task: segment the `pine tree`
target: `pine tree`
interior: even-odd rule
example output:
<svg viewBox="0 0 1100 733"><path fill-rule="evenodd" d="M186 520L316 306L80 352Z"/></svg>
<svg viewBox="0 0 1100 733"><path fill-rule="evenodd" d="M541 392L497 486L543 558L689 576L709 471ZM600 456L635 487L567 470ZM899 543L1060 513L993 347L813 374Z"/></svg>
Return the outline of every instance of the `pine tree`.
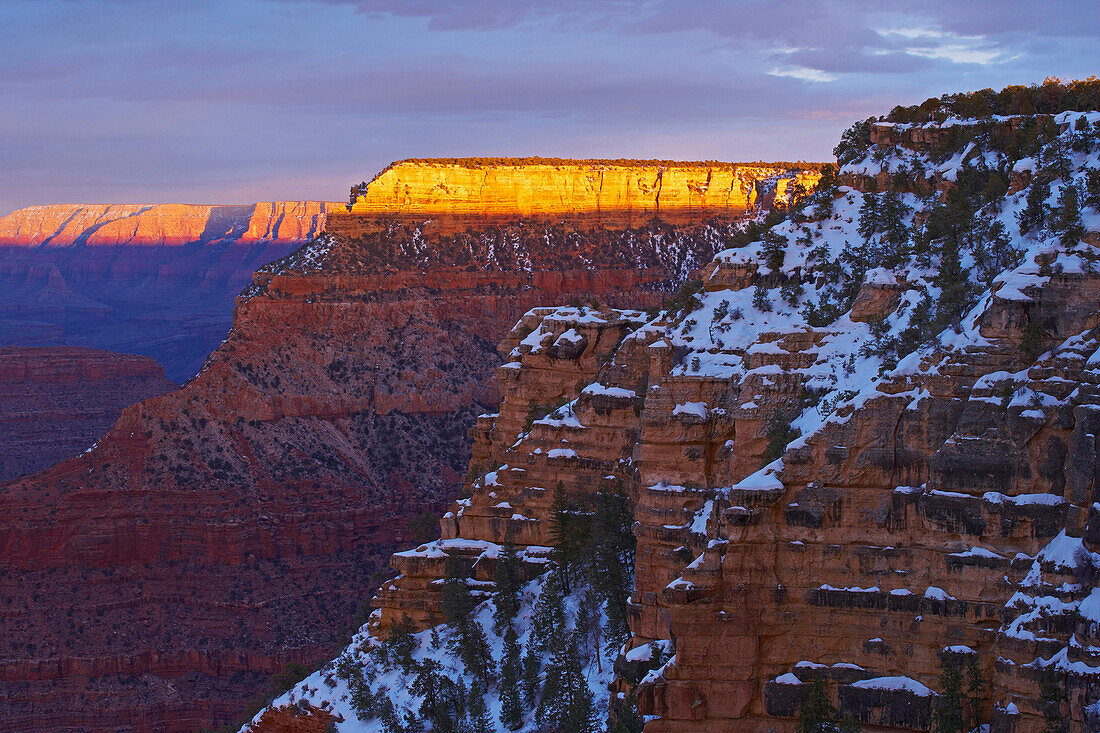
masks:
<svg viewBox="0 0 1100 733"><path fill-rule="evenodd" d="M394 660L401 669L407 673L416 665L412 655L416 648L417 642L413 634L415 627L411 619L407 614L403 614L400 621L391 625L383 642L383 646L386 652L386 658Z"/></svg>
<svg viewBox="0 0 1100 733"><path fill-rule="evenodd" d="M892 190L883 195L879 208L879 225L884 234L884 240L889 246L880 264L889 267L893 267L901 263L907 253L904 249L909 237L909 231L904 222L904 218L911 210L901 199L900 194Z"/></svg>
<svg viewBox="0 0 1100 733"><path fill-rule="evenodd" d="M948 325L957 324L970 304L971 290L968 271L962 267L958 245L949 237L943 243L938 271L933 280L933 284L942 290L937 301L936 320L937 332Z"/></svg>
<svg viewBox="0 0 1100 733"><path fill-rule="evenodd" d="M469 709L470 723L467 727L468 733L493 733L494 729L485 701L486 688L475 686L469 693Z"/></svg>
<svg viewBox="0 0 1100 733"><path fill-rule="evenodd" d="M1050 181L1044 177L1037 175L1033 180L1026 197L1025 208L1016 216L1021 234L1026 234L1032 231L1038 231L1046 224L1048 209L1046 202L1050 194Z"/></svg>
<svg viewBox="0 0 1100 733"><path fill-rule="evenodd" d="M1054 228L1060 235L1060 242L1064 247L1073 248L1080 242L1084 235L1084 228L1081 217L1080 206L1080 199L1076 185L1071 182L1062 188L1059 194L1057 216Z"/></svg>
<svg viewBox="0 0 1100 733"><path fill-rule="evenodd" d="M567 632L564 604L565 593L560 570L553 567L545 577L532 621L532 629L528 647L529 652L541 653L559 644Z"/></svg>
<svg viewBox="0 0 1100 733"><path fill-rule="evenodd" d="M1043 668L1040 678L1040 707L1044 715L1045 723L1042 733L1065 733L1066 726L1061 707L1067 696L1064 688L1053 665Z"/></svg>
<svg viewBox="0 0 1100 733"><path fill-rule="evenodd" d="M878 232L880 224L879 217L878 194L869 193L864 195L859 214L858 232L864 241L868 241Z"/></svg>
<svg viewBox="0 0 1100 733"><path fill-rule="evenodd" d="M968 713L966 726L968 730L974 730L982 724L982 701L984 697L985 684L982 676L981 669L976 659L970 659L967 666L967 706Z"/></svg>
<svg viewBox="0 0 1100 733"><path fill-rule="evenodd" d="M1100 211L1100 169L1089 169L1086 173L1086 179L1085 198L1083 202L1083 206L1090 206Z"/></svg>
<svg viewBox="0 0 1100 733"><path fill-rule="evenodd" d="M522 580L520 563L514 542L506 541L503 546L494 571L495 590L494 595L494 629L498 634L515 619L519 611L520 603L520 593Z"/></svg>
<svg viewBox="0 0 1100 733"><path fill-rule="evenodd" d="M645 723L644 718L638 713L636 703L636 692L633 688L614 705L612 716L612 723L607 733L642 733Z"/></svg>
<svg viewBox="0 0 1100 733"><path fill-rule="evenodd" d="M517 730L522 724L523 712L520 687L522 671L521 652L517 634L513 625L509 624L504 634L504 656L501 669L501 676L499 685L501 704L500 720L503 725L510 730Z"/></svg>
<svg viewBox="0 0 1100 733"><path fill-rule="evenodd" d="M448 555L445 566L445 574L441 604L441 610L447 623L453 626L460 626L467 618L476 604L469 587L469 571L465 563L458 556Z"/></svg>
<svg viewBox="0 0 1100 733"><path fill-rule="evenodd" d="M410 688L413 693L423 698L419 711L421 716L431 724L433 731L440 733L452 733L455 729L455 723L463 717L465 710L464 690L442 674L438 662L428 659L421 665L419 673Z"/></svg>
<svg viewBox="0 0 1100 733"><path fill-rule="evenodd" d="M465 666L467 673L477 682L484 687L488 687L494 670L494 665L488 641L484 631L480 624L473 617L467 617L458 626L458 633L452 641L450 648L451 652L458 655Z"/></svg>
<svg viewBox="0 0 1100 733"><path fill-rule="evenodd" d="M771 312L772 306L767 289L762 280L757 280L754 290L752 301L753 307L762 312Z"/></svg>
<svg viewBox="0 0 1100 733"><path fill-rule="evenodd" d="M574 576L578 573L583 549L587 543L590 526L590 518L567 500L562 483L558 482L555 488L551 509L551 519L550 530L554 548L553 557L560 572L560 579L564 593L569 594Z"/></svg>
<svg viewBox="0 0 1100 733"><path fill-rule="evenodd" d="M549 726L549 730L573 733L593 733L597 728L597 724L592 693L584 676L576 646L576 639L571 635L556 647L547 668L542 696L535 714L536 722L541 726Z"/></svg>
<svg viewBox="0 0 1100 733"><path fill-rule="evenodd" d="M606 640L610 647L620 647L629 637L627 619L630 594L633 586L636 540L632 530L633 512L630 499L619 485L614 491L596 493L592 535L594 539L593 560L591 565L594 569L592 583L595 590L604 601L607 620Z"/></svg>
<svg viewBox="0 0 1100 733"><path fill-rule="evenodd" d="M529 643L523 658L523 697L525 708L530 709L534 707L537 702L539 689L541 681L541 654L536 650L533 644Z"/></svg>
<svg viewBox="0 0 1100 733"><path fill-rule="evenodd" d="M765 266L769 268L773 273L777 273L781 272L785 256L786 248L788 243L786 237L779 235L773 230L769 230L763 234L762 240L761 253Z"/></svg>
<svg viewBox="0 0 1100 733"><path fill-rule="evenodd" d="M827 687L823 679L815 678L808 683L807 698L797 712L796 733L833 733L836 729L836 711L829 698Z"/></svg>
<svg viewBox="0 0 1100 733"><path fill-rule="evenodd" d="M962 733L964 725L964 714L962 702L962 672L954 656L942 656L940 662L941 673L940 682L940 690L935 702L934 720L936 733Z"/></svg>

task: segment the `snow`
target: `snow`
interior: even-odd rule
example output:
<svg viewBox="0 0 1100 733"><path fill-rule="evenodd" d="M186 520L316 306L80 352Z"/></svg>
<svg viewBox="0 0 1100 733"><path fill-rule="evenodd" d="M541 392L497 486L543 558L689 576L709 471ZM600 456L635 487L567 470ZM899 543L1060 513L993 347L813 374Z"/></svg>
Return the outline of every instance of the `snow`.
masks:
<svg viewBox="0 0 1100 733"><path fill-rule="evenodd" d="M705 420L707 416L707 406L705 402L686 402L675 405L672 416L687 415L698 417Z"/></svg>
<svg viewBox="0 0 1100 733"><path fill-rule="evenodd" d="M574 449L568 448L556 448L548 451L546 454L549 459L558 459L575 458L579 456Z"/></svg>
<svg viewBox="0 0 1100 733"><path fill-rule="evenodd" d="M900 676L890 676L886 677L879 677L853 682L851 686L860 689L866 689L896 691L905 691L920 697L929 697L937 694L931 689L910 677Z"/></svg>
<svg viewBox="0 0 1100 733"><path fill-rule="evenodd" d="M1041 550L1036 557L1037 561L1051 564L1055 569L1062 568L1073 569L1086 566L1094 566L1098 564L1092 554L1084 546L1082 538L1069 537L1064 529Z"/></svg>
<svg viewBox="0 0 1100 733"><path fill-rule="evenodd" d="M956 600L955 598L939 588L934 586L927 589L924 594L924 598L941 601Z"/></svg>
<svg viewBox="0 0 1100 733"><path fill-rule="evenodd" d="M802 684L800 679L792 673L786 673L775 678L774 682L778 684L789 685L798 685Z"/></svg>
<svg viewBox="0 0 1100 733"><path fill-rule="evenodd" d="M353 704L349 681L335 674L338 665L330 663L299 682L289 691L277 697L271 706L280 707L304 701L344 719L338 726L339 733L383 733L385 728L379 719L360 719ZM354 637L341 656L362 670L372 690L385 692L398 710L418 708L422 699L411 690L416 673L406 674L398 666L382 667L372 658L371 650L381 643L370 637L364 627ZM444 625L415 634L416 648L412 657L418 664L431 659L439 664L441 673L452 679L470 681L463 664L448 648L448 642L457 632ZM598 710L606 709L610 693L608 688L614 676L613 666L615 651L603 650L598 665L594 653L582 670ZM521 608L516 620L516 628L523 646L529 642L535 605L545 579L536 579L525 584L521 594ZM486 632L492 657L498 665L504 654L502 637L493 631L492 601L484 601L475 610L473 616ZM498 690L493 685L486 694L486 703L494 731L507 731L500 722L500 702ZM576 618L579 599L575 595L566 598L567 616ZM525 716L523 730L534 730L533 710ZM667 653L671 643L656 642L658 648ZM432 644L433 630L442 643L438 646ZM262 711L253 718L253 723L259 720ZM241 732L250 730L250 724L246 724Z"/></svg>
<svg viewBox="0 0 1100 733"><path fill-rule="evenodd" d="M581 394L592 396L604 396L616 398L635 398L638 396L636 392L622 388L616 387L610 387L597 383L591 383L582 390Z"/></svg>

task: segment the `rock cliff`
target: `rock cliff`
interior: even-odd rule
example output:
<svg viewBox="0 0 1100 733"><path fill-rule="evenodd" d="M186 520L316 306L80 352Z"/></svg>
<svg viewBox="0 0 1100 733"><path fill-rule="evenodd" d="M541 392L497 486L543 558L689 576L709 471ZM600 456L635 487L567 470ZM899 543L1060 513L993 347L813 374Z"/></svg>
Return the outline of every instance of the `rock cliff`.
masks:
<svg viewBox="0 0 1100 733"><path fill-rule="evenodd" d="M737 227L736 216L673 224L656 219L634 228L580 230L549 221L497 221L444 232L400 217L398 212L346 213L329 217L325 231L296 252L261 269L237 304L231 333L190 382L170 394L130 407L92 450L43 472L5 485L0 493L0 703L12 728L41 730L82 729L188 730L231 722L287 663L313 663L333 653L356 607L368 596L393 549L417 542L409 521L425 511L442 511L456 496L467 464L474 416L497 401L491 376L498 361L494 346L523 313L542 303L579 300L635 306L655 305L722 246ZM455 208L468 207L467 190L454 200Z"/></svg>
<svg viewBox="0 0 1100 733"><path fill-rule="evenodd" d="M548 219L592 226L640 226L655 217L670 223L698 222L710 217L737 217L754 207L767 207L776 196L785 201L791 182L811 189L818 177L816 166L804 164L796 176L784 175L792 166L780 164L683 163L674 161L570 160L533 158L478 160L420 159L396 162L373 179L351 207L352 214L394 216L416 220L435 219L438 226L461 227L469 218L480 220Z"/></svg>
<svg viewBox="0 0 1100 733"><path fill-rule="evenodd" d="M124 408L136 402L171 391L177 386L165 377L163 369L152 358L80 348L30 348L0 347L0 481L42 469L89 447L112 427Z"/></svg>
<svg viewBox="0 0 1100 733"><path fill-rule="evenodd" d="M29 207L0 218L0 346L87 346L152 356L164 365L169 377L181 383L192 376L229 330L233 300L257 268L291 251L321 231L327 213L343 205L321 202L264 202L245 206L147 205L56 205Z"/></svg>
<svg viewBox="0 0 1100 733"><path fill-rule="evenodd" d="M1005 733L1060 729L1091 732L1100 724L1098 468L1100 330L1100 112L852 129L840 147L840 182L827 181L806 203L753 242L717 253L694 290L685 290L656 315L608 308L547 308L528 311L501 344L498 409L478 417L464 495L442 516L442 539L393 555L396 576L380 588L370 624L338 660L311 676L275 706L302 701L371 726L380 714L363 696L396 674L376 660L406 615L418 629L439 624L455 561L468 571L479 601L491 596L503 546L515 542L527 576L538 575L564 555L558 494L581 499L618 487L633 496L636 546L629 640L616 663L619 679L603 699L621 718L650 732L795 730L795 717L820 682L831 703L865 730L929 731L936 714L954 710L967 725ZM420 674L439 653L438 628L414 638ZM567 628L585 638L596 621L577 610ZM400 690L399 703L416 719L422 697ZM538 692L519 729L536 730ZM575 650L595 677L600 654ZM954 692L943 685L953 672L970 681ZM551 695L549 676L534 687ZM453 674L470 675L456 660Z"/></svg>

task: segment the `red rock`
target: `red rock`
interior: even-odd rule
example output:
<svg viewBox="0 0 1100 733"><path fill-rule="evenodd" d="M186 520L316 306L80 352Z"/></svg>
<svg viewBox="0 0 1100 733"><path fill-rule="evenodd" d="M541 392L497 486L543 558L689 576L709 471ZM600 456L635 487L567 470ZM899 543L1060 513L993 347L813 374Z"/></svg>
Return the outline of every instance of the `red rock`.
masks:
<svg viewBox="0 0 1100 733"><path fill-rule="evenodd" d="M162 368L152 358L81 348L9 348L0 348L0 481L42 469L89 447L112 427L124 408L136 402L171 391L177 386L167 379Z"/></svg>

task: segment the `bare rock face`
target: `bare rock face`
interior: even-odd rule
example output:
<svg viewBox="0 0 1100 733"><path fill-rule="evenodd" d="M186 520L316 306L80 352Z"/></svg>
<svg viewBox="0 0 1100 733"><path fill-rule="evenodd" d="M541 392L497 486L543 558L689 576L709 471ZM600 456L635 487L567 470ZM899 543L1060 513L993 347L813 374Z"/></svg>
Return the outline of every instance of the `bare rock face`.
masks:
<svg viewBox="0 0 1100 733"><path fill-rule="evenodd" d="M548 221L494 222L460 231L435 229L398 217L348 213L328 215L325 234L259 272L237 304L232 332L189 383L170 394L130 407L93 450L0 490L0 705L14 728L43 730L82 729L188 730L231 722L251 710L249 702L287 662L315 663L333 653L354 610L374 590L376 574L395 549L410 544L409 520L425 511L442 511L456 496L469 461L469 429L498 396L490 377L499 362L495 346L522 314L543 303L578 300L633 307L655 305L721 246L733 226L731 219L675 225L657 220L633 229L584 229ZM606 353L634 316L621 316L606 328L560 335L549 347L553 359L579 363L568 389L592 376L595 354Z"/></svg>
<svg viewBox="0 0 1100 733"><path fill-rule="evenodd" d="M537 158L492 160L416 159L396 162L377 176L352 206L352 213L398 215L404 218L437 219L437 226L460 227L468 217L479 220L551 219L613 227L638 226L656 217L671 223L692 223L711 217L740 216L753 207L769 207L774 199L785 200L792 183L811 189L820 176L812 167L788 176L789 166L760 164L688 163L665 161L591 160L583 161Z"/></svg>
<svg viewBox="0 0 1100 733"><path fill-rule="evenodd" d="M40 470L89 447L112 427L124 408L134 403L171 391L177 386L167 379L162 368L152 358L80 348L28 348L0 347L0 480Z"/></svg>
<svg viewBox="0 0 1100 733"><path fill-rule="evenodd" d="M29 207L0 218L0 345L31 346L89 346L152 356L163 364L170 378L180 383L193 376L209 353L221 342L230 326L233 300L257 268L291 251L321 231L327 213L343 205L323 202L263 202L244 206L176 205L56 205Z"/></svg>

